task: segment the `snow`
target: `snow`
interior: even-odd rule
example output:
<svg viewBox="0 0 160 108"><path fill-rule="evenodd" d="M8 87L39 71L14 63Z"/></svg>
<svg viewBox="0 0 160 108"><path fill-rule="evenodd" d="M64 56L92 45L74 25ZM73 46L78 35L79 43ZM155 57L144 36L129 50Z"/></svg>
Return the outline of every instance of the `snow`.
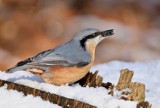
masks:
<svg viewBox="0 0 160 108"><path fill-rule="evenodd" d="M108 91L105 88L101 87L94 88L92 87L81 87L81 86L77 84L70 86L65 85L61 86L57 86L43 82L43 80L31 73L23 71L18 71L16 72L11 74L3 73L5 72L0 72L0 78L4 80L7 80L32 87L42 90L47 91L51 93L55 93L66 97L76 99L96 106L99 108L107 108L105 107L114 108L118 108L116 107L125 108L136 108L136 106L137 102L126 101L119 99L117 95L119 93L118 92L113 95L115 96L108 95ZM104 77L104 82L110 82L114 84L117 84L121 69L125 69L127 68L134 71L133 81L136 82L143 82L146 86L146 101L149 101L152 105L153 108L159 108L160 104L160 99L159 101L160 93L160 79L159 81L160 73L160 60L153 60L155 61L143 62L136 62L132 63L130 62L114 61L107 63L94 66L90 71L94 72L99 69L99 74ZM18 107L25 108L29 107L50 108L57 108L60 107L47 101L43 101L40 97L34 97L30 95L26 96L23 96L23 94L13 90L6 90L6 86L2 87L0 87L0 108L8 108L13 107L20 108Z"/></svg>
<svg viewBox="0 0 160 108"><path fill-rule="evenodd" d="M2 87L0 89L0 108L62 108L57 105L54 105L51 103L47 101L43 101L40 97L36 97L36 98L31 95L25 96L24 98L23 94L13 90L6 90L6 86Z"/></svg>

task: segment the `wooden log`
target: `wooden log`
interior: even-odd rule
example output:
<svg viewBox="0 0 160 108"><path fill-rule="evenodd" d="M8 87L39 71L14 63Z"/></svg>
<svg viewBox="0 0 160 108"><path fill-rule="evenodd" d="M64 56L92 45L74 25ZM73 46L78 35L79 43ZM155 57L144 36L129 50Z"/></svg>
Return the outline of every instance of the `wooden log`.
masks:
<svg viewBox="0 0 160 108"><path fill-rule="evenodd" d="M34 96L38 96L42 98L44 100L49 101L54 104L56 104L65 108L96 108L95 106L87 104L87 103L72 99L67 98L62 96L59 96L59 95L47 92L33 88L23 85L17 84L12 82L1 80L0 81L0 87L5 85L6 84L7 84L7 88L8 90L13 89L11 90L16 90L23 93L25 96L30 94Z"/></svg>
<svg viewBox="0 0 160 108"><path fill-rule="evenodd" d="M132 77L134 72L127 69L123 69L125 70L121 70L120 75L120 76L119 80L116 86L117 91L118 90L122 90L129 87L130 81L131 83Z"/></svg>

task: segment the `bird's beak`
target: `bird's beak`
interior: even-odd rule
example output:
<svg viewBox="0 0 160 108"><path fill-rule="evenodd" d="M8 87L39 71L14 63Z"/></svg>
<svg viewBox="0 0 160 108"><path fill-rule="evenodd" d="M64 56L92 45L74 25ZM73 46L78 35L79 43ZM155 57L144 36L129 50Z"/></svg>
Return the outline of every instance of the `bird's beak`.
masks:
<svg viewBox="0 0 160 108"><path fill-rule="evenodd" d="M110 36L114 34L113 29L111 29L109 30L101 31L101 35L104 37Z"/></svg>

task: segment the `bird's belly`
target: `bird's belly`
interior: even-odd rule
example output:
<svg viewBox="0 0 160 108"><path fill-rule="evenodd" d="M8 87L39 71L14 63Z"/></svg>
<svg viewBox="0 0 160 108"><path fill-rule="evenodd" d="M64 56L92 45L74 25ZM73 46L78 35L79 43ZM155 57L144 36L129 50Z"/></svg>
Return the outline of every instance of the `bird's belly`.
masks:
<svg viewBox="0 0 160 108"><path fill-rule="evenodd" d="M92 65L88 65L86 66L81 68L79 67L71 67L57 66L53 66L48 69L48 71L47 71L40 76L44 79L45 82L51 83L57 85L69 84L75 82L85 76L88 72L91 66Z"/></svg>

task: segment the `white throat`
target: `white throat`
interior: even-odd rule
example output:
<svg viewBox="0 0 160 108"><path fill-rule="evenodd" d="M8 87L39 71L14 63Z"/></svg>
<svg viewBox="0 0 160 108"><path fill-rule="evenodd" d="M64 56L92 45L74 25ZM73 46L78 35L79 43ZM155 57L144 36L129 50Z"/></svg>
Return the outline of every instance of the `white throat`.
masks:
<svg viewBox="0 0 160 108"><path fill-rule="evenodd" d="M91 43L95 45L95 48L98 44L99 43L105 38L103 37L98 36L93 39L88 40L87 43Z"/></svg>

